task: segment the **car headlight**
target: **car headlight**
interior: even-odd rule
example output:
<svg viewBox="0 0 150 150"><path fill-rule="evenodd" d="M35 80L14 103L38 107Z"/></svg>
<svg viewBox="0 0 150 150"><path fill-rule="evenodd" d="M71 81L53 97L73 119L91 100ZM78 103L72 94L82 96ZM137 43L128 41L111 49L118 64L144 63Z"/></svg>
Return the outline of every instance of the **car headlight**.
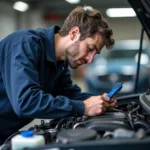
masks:
<svg viewBox="0 0 150 150"><path fill-rule="evenodd" d="M132 75L136 73L136 68L132 66L128 65L126 65L122 67L122 70L123 74L128 75Z"/></svg>
<svg viewBox="0 0 150 150"><path fill-rule="evenodd" d="M141 56L140 64L144 65L148 64L149 60L149 58L147 54L142 53ZM138 53L137 55L136 53L135 58L136 64L138 61Z"/></svg>

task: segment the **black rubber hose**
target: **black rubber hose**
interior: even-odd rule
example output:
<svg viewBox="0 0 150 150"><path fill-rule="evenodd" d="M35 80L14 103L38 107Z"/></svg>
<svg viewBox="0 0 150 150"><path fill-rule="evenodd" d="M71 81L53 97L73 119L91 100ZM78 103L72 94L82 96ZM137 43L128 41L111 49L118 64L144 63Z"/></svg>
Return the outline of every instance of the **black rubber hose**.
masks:
<svg viewBox="0 0 150 150"><path fill-rule="evenodd" d="M142 126L144 129L149 129L150 127L146 122L139 120L134 122L133 121L134 128L141 126L140 127Z"/></svg>

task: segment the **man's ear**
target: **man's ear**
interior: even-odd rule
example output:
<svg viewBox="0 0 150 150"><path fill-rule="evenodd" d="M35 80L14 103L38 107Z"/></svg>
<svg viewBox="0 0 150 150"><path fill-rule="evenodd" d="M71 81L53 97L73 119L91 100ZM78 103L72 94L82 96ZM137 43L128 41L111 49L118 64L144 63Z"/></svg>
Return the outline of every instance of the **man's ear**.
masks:
<svg viewBox="0 0 150 150"><path fill-rule="evenodd" d="M71 39L72 40L79 39L80 35L80 31L79 27L75 26L69 31L70 40Z"/></svg>

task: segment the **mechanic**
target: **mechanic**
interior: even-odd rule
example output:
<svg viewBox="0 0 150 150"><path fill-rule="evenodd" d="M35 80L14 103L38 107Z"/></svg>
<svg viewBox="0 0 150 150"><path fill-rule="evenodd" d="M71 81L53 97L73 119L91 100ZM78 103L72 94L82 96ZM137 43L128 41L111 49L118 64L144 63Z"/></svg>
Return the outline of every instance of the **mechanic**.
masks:
<svg viewBox="0 0 150 150"><path fill-rule="evenodd" d="M83 115L92 116L99 115L116 106L116 101L115 96L111 99L106 96L108 94L98 95L93 95L89 93L81 92L80 88L72 82L70 72L68 67L75 69L79 66L88 63L92 63L95 55L100 53L103 47L105 46L109 48L114 45L114 40L112 37L113 32L109 27L107 22L99 11L89 6L78 6L69 14L61 28L57 24L46 29L21 29L5 37L0 43L0 136L1 144L9 136L17 131L22 127L31 122L35 118L47 119L67 117L73 115Z"/></svg>

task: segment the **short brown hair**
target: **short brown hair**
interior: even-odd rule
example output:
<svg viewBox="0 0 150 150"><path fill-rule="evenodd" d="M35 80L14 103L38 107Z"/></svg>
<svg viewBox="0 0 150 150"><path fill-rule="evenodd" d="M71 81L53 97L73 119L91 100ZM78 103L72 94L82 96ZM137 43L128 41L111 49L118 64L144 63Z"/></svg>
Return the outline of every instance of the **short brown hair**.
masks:
<svg viewBox="0 0 150 150"><path fill-rule="evenodd" d="M113 46L114 44L114 40L111 36L113 35L112 29L109 27L107 22L99 11L95 9L90 6L86 6L82 7L83 6L78 6L72 11L71 12L68 16L64 22L64 23L59 33L62 36L66 36L72 28L72 27L77 26L79 27L81 35L80 40L83 40L88 37L92 37L95 33L100 32L105 42L106 47L109 48Z"/></svg>

